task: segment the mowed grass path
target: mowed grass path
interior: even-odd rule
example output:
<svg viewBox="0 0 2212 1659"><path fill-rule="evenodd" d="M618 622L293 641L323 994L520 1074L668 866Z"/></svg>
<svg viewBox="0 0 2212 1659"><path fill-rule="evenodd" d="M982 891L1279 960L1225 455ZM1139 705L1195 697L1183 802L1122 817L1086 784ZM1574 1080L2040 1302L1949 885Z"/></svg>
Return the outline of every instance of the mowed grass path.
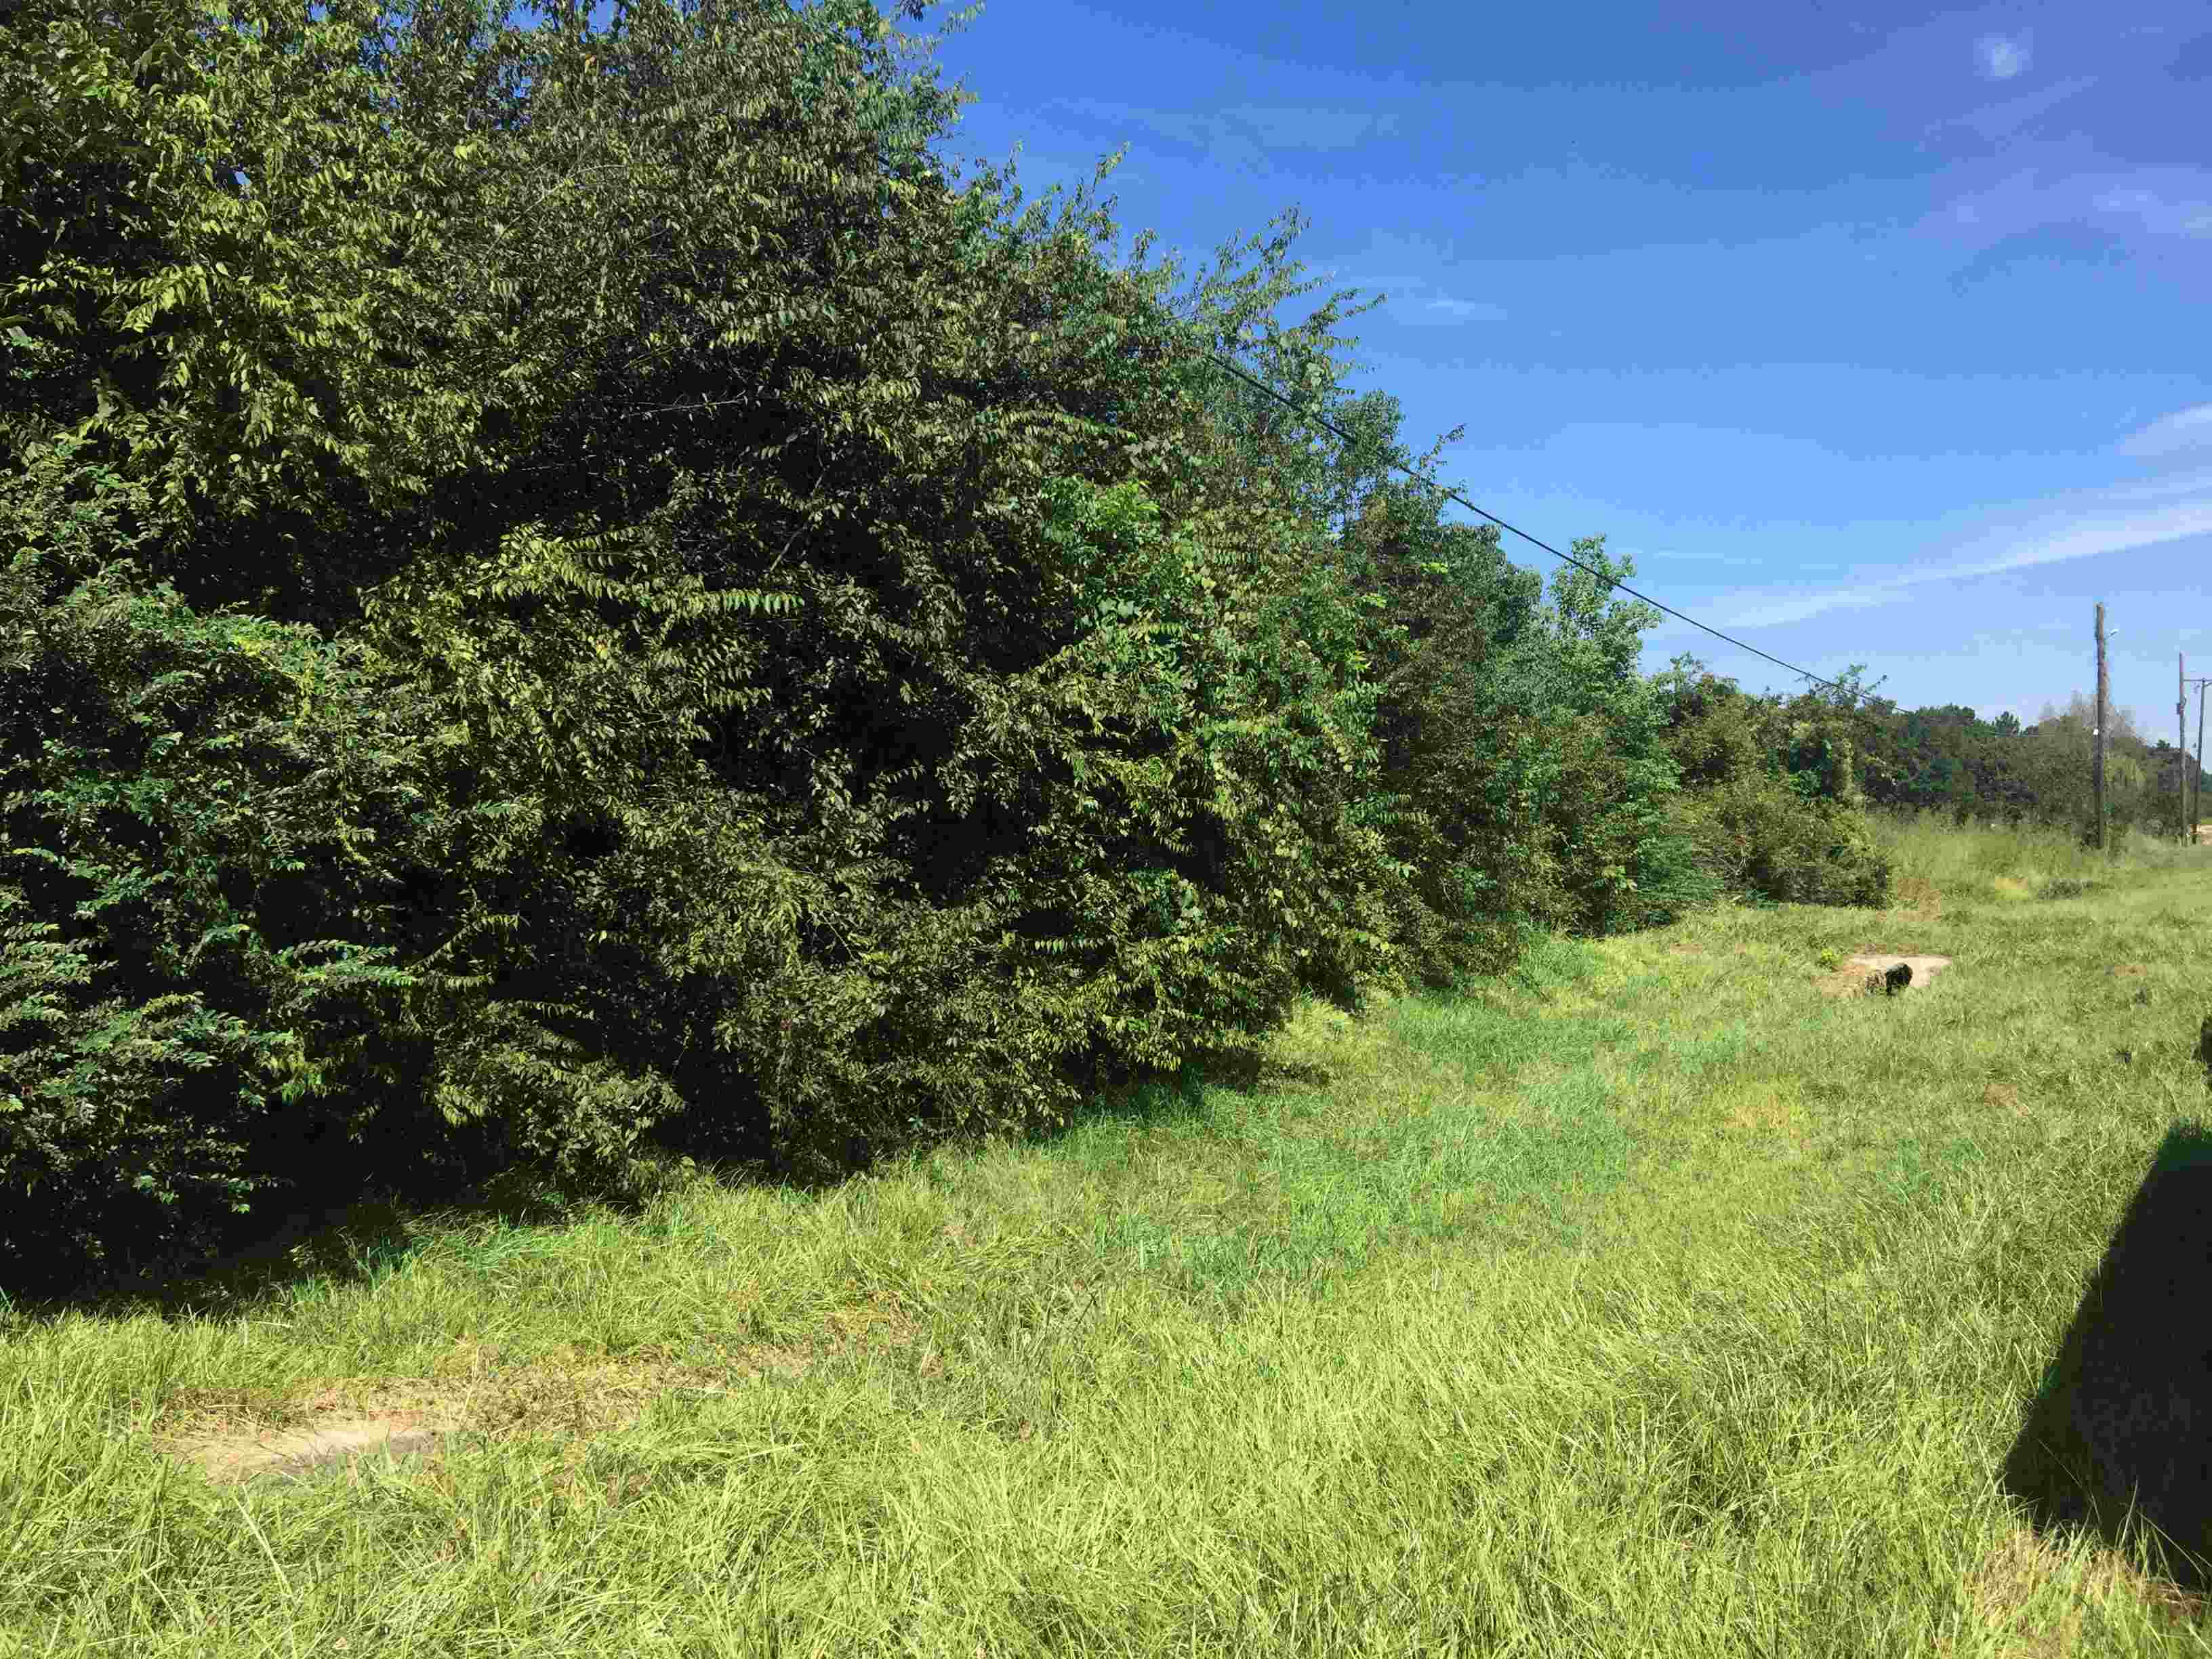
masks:
<svg viewBox="0 0 2212 1659"><path fill-rule="evenodd" d="M2209 1107L2196 1033L2212 1001L2212 854L2160 848L2105 866L2054 840L1887 824L1911 902L1882 911L1730 908L1619 941L1540 944L1520 974L1456 1000L1407 1000L1358 1021L1308 1009L1258 1089L1144 1092L1060 1139L909 1159L823 1196L694 1183L626 1218L604 1210L539 1226L399 1218L304 1249L273 1283L188 1319L122 1308L0 1322L0 1650L62 1655L2041 1655L2207 1653L2212 1636L2118 1553L2084 1533L2033 1534L1996 1481L2022 1414L2160 1138ZM215 1485L155 1450L161 1435L415 1408L465 1419L441 1452L288 1490ZM1825 994L1836 957L1860 951L1954 957L1935 983L1894 999Z"/></svg>

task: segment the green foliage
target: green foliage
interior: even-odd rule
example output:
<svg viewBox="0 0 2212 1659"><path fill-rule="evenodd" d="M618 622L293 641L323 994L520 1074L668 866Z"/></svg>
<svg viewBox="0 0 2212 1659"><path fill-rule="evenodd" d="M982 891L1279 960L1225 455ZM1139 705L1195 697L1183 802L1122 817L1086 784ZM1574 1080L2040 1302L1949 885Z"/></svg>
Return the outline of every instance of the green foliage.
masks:
<svg viewBox="0 0 2212 1659"><path fill-rule="evenodd" d="M1442 525L1435 490L1387 475L1411 459L1395 441L1399 405L1384 393L1352 399L1337 386L1328 327L1338 319L1334 299L1297 330L1279 331L1264 308L1283 283L1239 278L1224 303L1192 305L1182 349L1153 368L1156 382L1175 388L1184 406L1167 457L1148 439L1130 453L1166 501L1210 473L1214 487L1278 503L1310 539L1343 528L1331 554L1360 603L1358 651L1380 692L1371 726L1382 769L1375 787L1354 805L1356 821L1382 832L1397 876L1388 899L1401 978L1439 987L1511 963L1534 913L1540 878L1512 827L1482 811L1479 750L1467 746L1469 729L1491 716L1490 703L1475 693L1475 669L1499 643L1525 629L1541 591L1540 580L1502 558L1494 530ZM1205 362L1198 351L1225 356L1255 342L1260 362L1244 369L1297 408ZM1122 430L1141 425L1126 402L1112 410ZM1425 475L1450 434L1414 466ZM1272 261L1288 234L1265 250Z"/></svg>
<svg viewBox="0 0 2212 1659"><path fill-rule="evenodd" d="M1607 556L1601 537L1575 542L1577 560L1553 573L1551 603L1536 609L1483 680L1488 712L1470 733L1489 821L1512 827L1508 840L1532 870L1530 913L1540 924L1595 936L1663 921L1711 897L1711 884L1668 809L1679 788L1676 763L1666 743L1666 712L1661 690L1637 672L1640 635L1659 615L1643 602L1608 599L1610 584L1633 574L1632 562Z"/></svg>
<svg viewBox="0 0 2212 1659"><path fill-rule="evenodd" d="M437 359L482 340L494 326L499 295L424 278L464 258L441 228L482 222L488 194L499 189L498 159L482 140L436 149L403 125L386 134L372 124L329 64L374 19L366 0L338 0L324 22L303 27L266 5L241 9L265 33L195 32L196 8L161 0L108 28L84 13L55 18L41 41L27 27L0 82L0 173L26 166L31 187L9 202L0 307L47 358L89 372L40 379L31 434L100 440L123 476L158 485L146 515L166 539L154 571L174 560L190 574L179 590L198 599L209 550L178 557L210 520L258 518L267 528L266 546L228 545L233 581L293 606L331 585L306 549L360 499L401 506L424 489L426 475L466 461L484 404L438 371ZM239 155L258 186L246 199L201 159L219 149ZM216 63L210 73L187 48L198 39Z"/></svg>
<svg viewBox="0 0 2212 1659"><path fill-rule="evenodd" d="M1684 797L1675 808L1679 824L1698 849L1700 861L1730 893L1773 902L1877 907L1887 901L1891 872L1887 860L1875 847L1862 811L1822 799L1808 799L1785 779L1770 773L1741 775Z"/></svg>
<svg viewBox="0 0 2212 1659"><path fill-rule="evenodd" d="M1392 486L1376 490L1336 556L1359 608L1359 652L1376 689L1370 728L1379 769L1374 785L1355 805L1356 820L1379 831L1399 875L1390 896L1391 933L1401 949L1400 974L1408 981L1438 988L1509 964L1519 949L1536 875L1516 859L1510 826L1490 822L1472 807L1481 785L1469 737L1486 713L1474 689L1479 670L1498 641L1525 623L1535 580L1498 556L1495 533L1442 526L1433 497Z"/></svg>
<svg viewBox="0 0 2212 1659"><path fill-rule="evenodd" d="M392 576L319 611L335 623L360 610L350 644L447 748L410 843L419 862L386 872L408 901L380 915L398 951L434 970L443 999L392 1022L391 1043L437 1030L405 1085L446 1118L495 1123L508 1151L578 1158L621 1137L585 1131L610 1123L800 1161L912 1123L1050 1120L1099 1072L1251 1049L1304 983L1349 991L1383 955L1374 854L1316 771L1345 764L1359 717L1342 597L1288 556L1254 563L1218 604L1167 569L1132 571L1138 593L1185 636L1179 665L1122 651L1024 545L1041 526L1021 481L1061 472L1088 441L1027 389L1081 406L1083 376L1127 368L1095 350L1098 317L1132 293L1073 261L1074 238L981 246L973 209L933 189L884 191L849 123L860 90L816 76L806 119L789 102L803 34L759 15L720 33L745 51L687 52L643 119L608 122L592 110L565 39L537 62L546 91L492 201L454 216L457 242L410 251L424 277L397 308L449 322L446 383L500 442L448 453L405 421L362 422L395 447L333 451L365 487L334 542L411 532ZM1005 819L1042 866L957 868L946 853L1008 837L973 809L1011 730L1057 706L1110 708L1120 700L1185 744L1111 776L1130 733L1083 731L1109 781L1167 814L1161 825ZM1243 933L1231 921L1194 933L1192 895L1162 874L1188 802L1145 787L1164 765L1214 808L1198 890L1266 935L1249 974L1204 957ZM519 253L559 306L469 266L497 253L504 202L591 177L592 212ZM204 445L210 422L189 404L194 334L173 331L167 394L85 428L88 439L175 431ZM695 248L781 240L793 264L637 258L592 239L629 223L684 231ZM230 46L274 77L233 88L249 134L312 57ZM473 290L521 301L497 364L465 349ZM218 490L207 515L248 546L296 509ZM155 552L211 592L204 525L170 516ZM367 471L388 464L428 483L428 511L398 514ZM660 283L676 266L682 303L608 292L610 270ZM692 389L708 380L757 387L755 409L724 414ZM690 405L708 418L675 446L645 417ZM195 500L219 479L184 455L162 474ZM1076 747L1037 774L1002 773L1033 806ZM714 179L671 165L677 144L726 159ZM255 156L252 170L282 214L287 175ZM1221 533L1266 544L1279 530L1230 514ZM752 82L744 97L695 96L714 75ZM259 421L254 440L293 445L289 418ZM1054 319L1051 338L992 322L1022 314ZM744 117L779 134L772 145L747 143ZM167 216L186 240L204 228L181 210ZM928 281L914 266L915 248L939 250ZM638 25L665 54L666 18ZM655 1122L678 1097L691 1121ZM851 312L821 295L868 292Z"/></svg>
<svg viewBox="0 0 2212 1659"><path fill-rule="evenodd" d="M1355 609L1333 570L1309 562L1297 587L1259 584L1246 562L1210 550L1280 531L1226 507L1172 537L1155 528L1156 506L1133 484L1103 492L1070 478L1049 485L1054 538L1083 562L1090 629L1072 647L1007 686L1024 729L1057 749L1040 824L1020 883L1032 908L1016 925L1017 936L1050 919L1048 937L1015 959L1040 972L1048 957L1094 994L1137 1006L1093 1018L1093 1052L1111 1076L1253 1054L1305 990L1350 1006L1388 965L1387 921L1378 900L1390 881L1380 837L1357 823L1352 810L1373 769L1365 732L1374 696L1360 679ZM949 764L979 763L986 751L963 743Z"/></svg>
<svg viewBox="0 0 2212 1659"><path fill-rule="evenodd" d="M1745 744L1681 744L1679 698L1634 672L1649 607L1608 603L1606 580L1568 569L1543 588L1419 485L1390 483L1397 405L1336 384L1334 300L1295 331L1265 319L1292 286L1278 235L1258 270L1206 283L1180 317L1161 298L1165 273L1102 264L1113 226L1080 192L1056 223L993 172L957 191L922 149L959 100L886 74L886 28L866 1L625 10L605 35L568 13L526 37L462 3L386 52L357 0L311 26L250 0L246 35L183 5L106 21L54 9L0 71L0 165L21 164L0 280L9 346L6 631L8 929L0 1182L34 1198L9 1248L199 1248L256 1205L377 1179L422 1202L490 1175L613 1190L664 1152L816 1178L923 1136L1064 1124L1105 1082L1249 1073L1302 996L1340 1006L1510 966L1539 927L1604 933L1674 915L1729 878L1809 895L1850 885L1799 868L1850 864L1850 752L1820 708L1791 708ZM1249 344L1290 412L1193 357L1204 341ZM1710 806L1679 798L1682 765L1704 766ZM1332 410L1350 436L1310 442Z"/></svg>
<svg viewBox="0 0 2212 1659"><path fill-rule="evenodd" d="M2094 699L2076 692L2063 712L2047 707L2040 721L2027 727L2008 711L1987 722L1961 705L1904 711L1881 702L1869 709L1860 734L1870 802L1895 811L1948 811L1957 823L1987 821L2079 830L2094 842ZM2145 742L2125 708L2106 710L2106 792L2108 822L2172 836L2186 816L2189 790L2199 781L2171 741Z"/></svg>
<svg viewBox="0 0 2212 1659"><path fill-rule="evenodd" d="M1874 843L1857 778L1856 725L1862 695L1856 669L1845 673L1838 691L1782 700L1751 697L1685 656L1654 682L1685 793L1673 806L1672 821L1696 849L1696 863L1721 891L1771 902L1862 905L1887 901L1890 872Z"/></svg>
<svg viewBox="0 0 2212 1659"><path fill-rule="evenodd" d="M606 1164L673 1099L665 1079L629 1063L618 1027L610 1041L580 1041L596 1017L586 999L531 948L531 933L566 937L577 918L580 868L591 854L547 856L549 834L557 841L619 837L626 809L667 745L644 754L622 738L652 727L636 718L635 693L613 681L605 624L586 629L556 613L512 631L530 647L506 661L477 648L488 642L495 653L508 643L484 632L476 614L514 598L531 581L501 588L518 562L532 574L548 562L527 532L514 538L513 557L488 564L480 556L465 565L470 580L425 596L417 589L411 615L418 641L401 648L419 685L398 684L392 665L364 636L347 642L351 678L335 670L308 674L319 718L357 722L374 716L388 729L403 712L408 745L436 750L439 776L416 779L388 752L348 753L346 762L418 809L380 829L343 817L345 773L325 756L310 787L292 776L270 776L250 746L229 763L240 775L217 781L193 763L195 731L215 721L227 694L241 716L253 705L240 687L240 665L255 660L235 651L218 655L222 671L190 717L140 709L137 688L191 681L202 625L175 601L168 580L207 595L240 586L246 596L265 598L270 586L250 558L210 557L208 526L187 508L206 507L228 550L270 545L269 529L298 522L296 491L282 502L242 495L234 487L256 471L235 453L210 470L195 460L224 415L193 402L210 381L192 354L252 348L222 304L221 285L200 281L162 290L168 317L150 341L161 349L170 372L104 385L98 415L61 436L97 446L107 464L47 477L46 493L10 491L20 533L27 541L58 516L82 478L131 470L133 487L109 509L138 527L139 562L161 575L166 611L136 620L148 639L64 668L53 664L74 635L68 605L40 614L40 602L54 601L67 577L56 562L20 563L9 592L46 659L26 659L21 672L65 677L97 687L98 725L157 722L161 743L79 753L34 740L55 731L67 708L18 684L10 696L33 718L12 729L9 759L17 764L9 848L80 881L106 881L137 901L137 910L95 902L88 912L107 918L106 934L94 941L61 921L84 909L50 876L26 896L33 921L13 931L35 957L52 958L40 975L82 983L94 971L113 972L123 994L97 1006L124 1023L112 1030L85 1007L46 1000L22 1004L50 1029L19 1030L23 1106L6 1148L4 1178L41 1193L40 1203L19 1213L81 1219L104 1214L103 1232L157 1244L195 1241L206 1234L206 1216L187 1214L196 1196L225 1210L245 1194L301 1175L301 1146L325 1171L408 1173L409 1152L434 1162L472 1139L453 1141L453 1125L473 1122L477 1151ZM383 292L375 283L332 277L328 262L341 252L337 227L315 223L313 257L268 234L270 206L280 222L311 209L328 179L316 173L295 191L274 152L252 156L260 209L240 220L234 193L208 199L206 215L176 208L145 217L158 234L119 242L82 216L58 227L86 247L160 265L159 234L194 249L191 268L225 278L233 262L285 271L312 303L322 280L354 299ZM467 461L414 422L428 383L401 382L373 418L362 418L361 444L331 451L355 473L339 491L353 511L322 544L343 547L390 537L394 520L372 512L386 466ZM52 343L23 332L64 325L106 296L148 282L65 258L57 240L41 248L9 240L10 252L27 254L32 272L10 288L13 301L67 295L73 304L15 318L36 362L52 358ZM103 1075L74 1052L174 1005L208 1012L200 1023L161 1040L148 1063L202 1073L190 1090L149 1079L141 1086L103 1088ZM46 53L15 64L33 82L31 112L35 118L50 107L40 91L92 105L125 88L111 73L106 84L92 70L109 62L106 42L62 24ZM254 87L216 78L240 98L240 128L251 138L268 119L297 120L331 88L306 55L279 58L276 71L295 83L282 96L266 79ZM133 214L187 187L111 123L94 136L113 141L110 210ZM435 315L435 300L459 303L471 293L438 247L425 244L415 268L443 276L450 295L405 289L384 311L354 314L383 331L361 346L383 362L396 331ZM236 436L277 454L276 471L295 473L302 441L300 423L264 412ZM145 73L149 62L180 75L180 60L158 34L128 91L132 114L158 125L162 76ZM415 1126L387 1140L420 1140L380 1160L335 1149L369 1114ZM334 603L321 604L328 570L303 570L304 609L331 619L358 612L360 569L343 570ZM363 1099L356 1089L353 1113L303 1110L311 1096L339 1092L348 1059L367 1065L389 1100ZM424 993L403 1012L387 1001L371 1014L320 1006L311 1022L301 1009L349 988ZM164 886L197 904L165 922L175 937L159 949L142 913ZM174 1207L141 1227L117 1212L101 1183ZM344 349L347 342L321 326L267 358L293 365L319 351ZM58 128L24 124L21 97L9 107L9 138L36 153ZM254 1068L289 1079L280 1097L296 1121L273 1127ZM252 246L210 267L201 238L244 237ZM119 833L103 827L119 805L152 817L153 828ZM17 369L9 393L12 408L53 380ZM102 862L100 836L135 834L135 856ZM775 597L741 592L717 596L720 608L750 613ZM30 438L56 431L52 417L16 420L26 458ZM81 1099L96 1094L113 1128L96 1129L82 1116ZM388 962L396 951L433 967L377 969L374 975L347 964ZM228 998L219 945L240 960L230 974L252 989ZM291 967L286 953L337 950L341 961ZM256 891L249 878L265 869L289 884L283 894ZM419 171L398 192L418 204L434 198ZM468 385L450 355L434 380L439 385ZM220 36L221 48L252 60L263 48ZM511 385L526 363L479 364ZM250 1009L268 1006L295 1024L258 1024ZM403 854L411 838L433 862L411 864ZM34 754L46 757L48 770L19 775ZM79 1146L47 1132L74 1122ZM112 344L88 355L103 362L123 360ZM588 588L601 601L621 592L611 583ZM357 844L382 841L389 864ZM98 566L98 550L77 560L78 569ZM287 975L316 990L287 993ZM285 812L314 814L307 824L288 822ZM594 725L612 707L629 717ZM329 154L329 142L303 146L308 154ZM666 664L646 666L668 684ZM99 1238L76 1241L97 1256ZM502 779L521 777L521 787L504 789Z"/></svg>
<svg viewBox="0 0 2212 1659"><path fill-rule="evenodd" d="M409 706L364 692L356 649L323 647L307 631L246 617L196 617L166 584L148 587L131 557L95 558L110 514L144 508L144 493L94 465L66 471L64 445L40 454L0 498L10 563L0 586L0 678L12 732L40 733L38 747L11 742L0 775L8 871L0 873L0 907L11 913L0 966L0 1183L7 1191L0 1259L12 1280L88 1270L123 1251L143 1256L210 1242L222 1215L246 1212L256 1192L295 1182L301 1150L347 1121L311 1107L382 1035L391 989L418 982L353 922L365 884L421 794L423 748ZM55 572L100 565L53 604L44 599ZM63 507L65 481L92 480L100 505ZM342 1135L313 1155L327 1164Z"/></svg>

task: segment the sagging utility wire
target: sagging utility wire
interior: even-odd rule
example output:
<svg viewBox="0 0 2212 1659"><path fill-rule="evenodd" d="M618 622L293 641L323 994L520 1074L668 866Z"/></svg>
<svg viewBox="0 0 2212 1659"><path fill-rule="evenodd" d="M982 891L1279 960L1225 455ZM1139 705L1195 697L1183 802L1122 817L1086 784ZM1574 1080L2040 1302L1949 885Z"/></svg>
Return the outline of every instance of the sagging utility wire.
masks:
<svg viewBox="0 0 2212 1659"><path fill-rule="evenodd" d="M1640 592L1476 506L1449 487L1419 477L1401 462L1389 462L1426 489L1437 489L1476 514L1559 558L1667 614L1808 679L1844 693L1853 698L1865 695L1802 669L1723 633ZM1314 420L1347 444L1353 441L1323 416L1301 409L1290 399L1203 347L1192 347L1197 354L1285 405L1296 415Z"/></svg>

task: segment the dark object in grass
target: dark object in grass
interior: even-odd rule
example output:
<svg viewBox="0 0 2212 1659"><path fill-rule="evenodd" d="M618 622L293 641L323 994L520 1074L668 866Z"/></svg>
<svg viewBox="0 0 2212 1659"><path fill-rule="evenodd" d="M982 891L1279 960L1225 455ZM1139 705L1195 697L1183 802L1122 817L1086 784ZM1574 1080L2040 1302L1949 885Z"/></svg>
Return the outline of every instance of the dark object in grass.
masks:
<svg viewBox="0 0 2212 1659"><path fill-rule="evenodd" d="M2085 1525L2117 1547L2133 1504L2136 1522L2153 1522L2176 1549L2151 1538L2152 1571L2194 1598L2212 1591L2212 1449L2203 1428L2212 1419L2212 1351L2203 1310L2212 1287L2212 1135L2191 1124L2170 1129L2117 1230L2023 1419L2002 1474L2003 1487L2029 1504L2038 1529Z"/></svg>
<svg viewBox="0 0 2212 1659"><path fill-rule="evenodd" d="M2208 1086L2212 1086L2212 1015L2207 1015L2203 1022L2197 1056L2206 1069Z"/></svg>
<svg viewBox="0 0 2212 1659"><path fill-rule="evenodd" d="M1883 976L1886 994L1892 994L1911 985L1912 971L1910 963L1901 963L1888 969Z"/></svg>

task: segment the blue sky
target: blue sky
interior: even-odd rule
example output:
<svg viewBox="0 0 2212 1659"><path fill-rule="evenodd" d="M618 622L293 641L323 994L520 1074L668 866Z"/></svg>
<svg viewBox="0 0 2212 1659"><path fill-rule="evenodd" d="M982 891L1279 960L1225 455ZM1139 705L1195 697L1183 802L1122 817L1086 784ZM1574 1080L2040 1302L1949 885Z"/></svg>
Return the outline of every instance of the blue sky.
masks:
<svg viewBox="0 0 2212 1659"><path fill-rule="evenodd" d="M965 178L1014 154L1025 201L1089 181L1100 158L1128 145L1099 196L1114 198L1124 261L1141 228L1158 234L1147 264L1179 254L1185 294L1229 239L1242 243L1295 204L1310 226L1291 251L1327 283L1276 311L1291 326L1340 288L1388 301L1352 321L1351 389L1394 393L1413 455L1463 422L1437 475L1469 500L1557 547L1598 532L1636 562L1632 586L1797 665L1828 676L1856 661L1904 708L1956 702L2029 720L2094 685L2093 604L2106 603L2113 696L2148 737L2171 736L2178 651L2212 674L2212 9L2197 0L1899 9L1864 0L1480 9L1433 0L1206 4L999 0L945 41L932 61L979 96L935 150ZM1786 672L1671 618L1645 636L1647 672L1686 649L1753 691L1800 687ZM1558 562L1510 535L1508 556L1548 575ZM908 34L932 33L958 7L939 3Z"/></svg>
<svg viewBox="0 0 2212 1659"><path fill-rule="evenodd" d="M1331 283L1277 312L1290 325L1340 286L1389 298L1354 321L1352 386L1395 394L1414 454L1465 421L1438 473L1470 501L1555 546L1602 531L1650 596L1815 673L1863 661L1903 707L1955 702L2030 720L2094 684L2093 604L2106 603L2113 696L2151 736L2171 730L2177 652L2212 655L2212 8L2165 1L1930 9L1831 3L1484 8L1436 3L1088 5L1030 0L987 8L935 59L980 95L940 154L1003 159L1018 140L1024 191L1080 184L1122 142L1129 154L1103 187L1125 228L1154 228L1191 277L1293 203L1312 225L1292 251ZM1751 690L1796 689L1788 673L1672 619L1646 636L1647 672L1686 649ZM1548 574L1557 561L1510 536L1509 556Z"/></svg>

